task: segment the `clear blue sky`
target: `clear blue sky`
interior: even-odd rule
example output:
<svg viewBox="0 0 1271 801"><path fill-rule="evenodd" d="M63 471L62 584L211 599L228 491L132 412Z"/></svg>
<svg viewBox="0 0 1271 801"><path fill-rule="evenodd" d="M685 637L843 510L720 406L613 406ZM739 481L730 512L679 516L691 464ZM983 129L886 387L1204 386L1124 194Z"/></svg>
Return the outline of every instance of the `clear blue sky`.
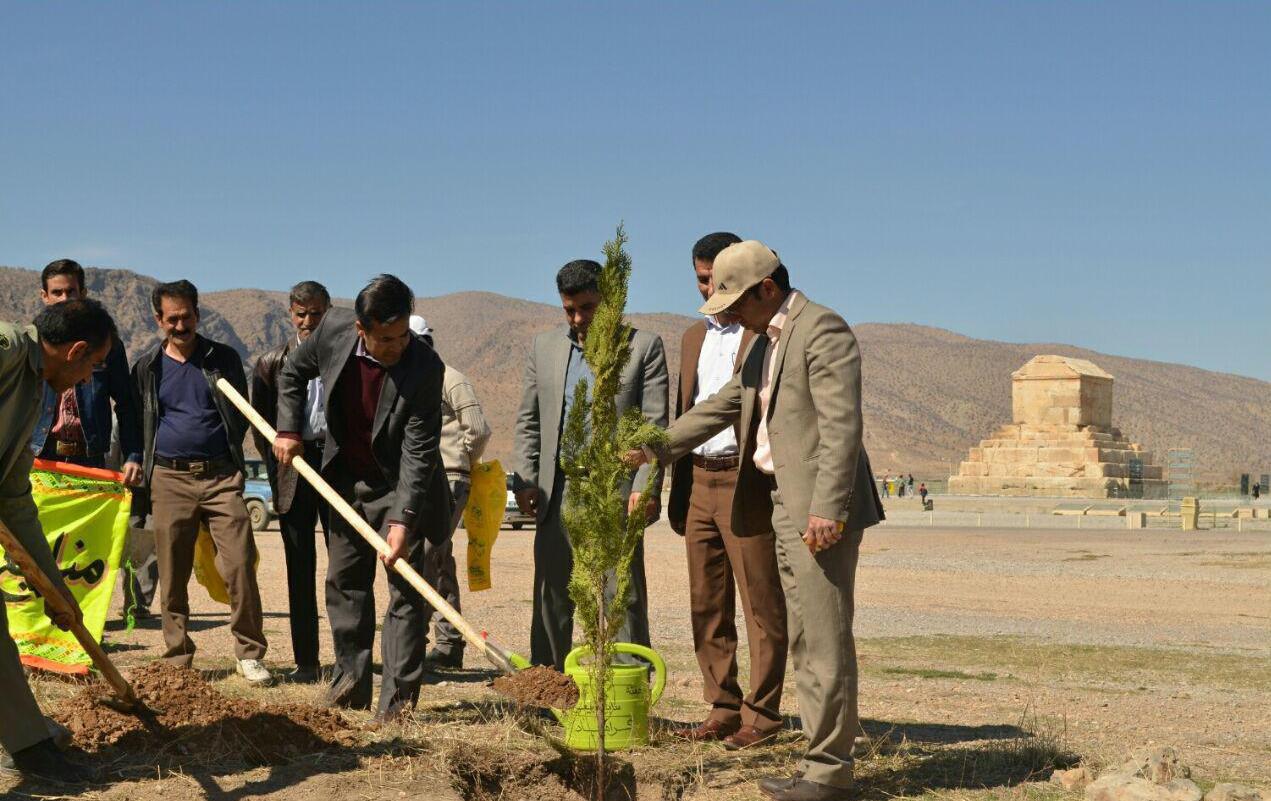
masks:
<svg viewBox="0 0 1271 801"><path fill-rule="evenodd" d="M189 277L205 289L285 286L314 277L347 296L376 271L398 272L423 296L474 288L554 302L553 271L569 259L595 256L619 219L627 223L635 265L632 309L690 312L696 307L688 250L700 234L724 228L778 249L800 286L853 321L915 321L995 340L1061 342L1271 378L1271 5L1258 3L510 3L3 3L0 7L0 263L35 267L62 255L168 278Z"/></svg>

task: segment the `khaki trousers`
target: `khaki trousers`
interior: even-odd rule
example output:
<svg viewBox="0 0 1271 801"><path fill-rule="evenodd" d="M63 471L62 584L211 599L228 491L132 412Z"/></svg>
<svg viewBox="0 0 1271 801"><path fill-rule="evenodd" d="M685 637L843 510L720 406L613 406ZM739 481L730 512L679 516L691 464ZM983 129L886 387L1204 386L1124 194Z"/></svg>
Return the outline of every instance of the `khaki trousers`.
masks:
<svg viewBox="0 0 1271 801"><path fill-rule="evenodd" d="M796 688L807 748L799 767L807 780L844 788L852 785L854 740L859 733L857 660L853 632L854 582L863 530L846 531L838 544L813 556L800 536L807 521L792 521L782 503L779 488L772 492L776 551L788 612L788 632L796 679Z"/></svg>
<svg viewBox="0 0 1271 801"><path fill-rule="evenodd" d="M749 725L767 734L783 727L780 706L787 656L787 613L772 533L745 537L734 536L731 525L732 505L737 482L737 470L711 471L694 468L689 508L687 512L684 537L687 557L694 647L703 678L703 698L712 705L711 719L727 724ZM736 611L735 600L739 594L747 630L750 665L750 691L744 697L738 680Z"/></svg>
<svg viewBox="0 0 1271 801"><path fill-rule="evenodd" d="M198 475L155 465L151 480L152 521L155 530L160 582L162 625L166 648L163 658L177 665L190 667L196 647L188 635L188 586L194 561L195 545L201 522L207 525L217 552L215 564L225 582L230 601L230 628L235 640L235 652L238 659L262 659L266 651L261 602L255 571L256 549L242 493L244 480L240 471Z"/></svg>

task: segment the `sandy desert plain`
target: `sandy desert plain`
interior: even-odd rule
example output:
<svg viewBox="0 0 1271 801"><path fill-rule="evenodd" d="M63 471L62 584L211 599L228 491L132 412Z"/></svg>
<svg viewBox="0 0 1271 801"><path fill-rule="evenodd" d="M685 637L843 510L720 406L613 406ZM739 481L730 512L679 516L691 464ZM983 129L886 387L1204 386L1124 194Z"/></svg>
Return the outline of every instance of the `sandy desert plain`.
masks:
<svg viewBox="0 0 1271 801"><path fill-rule="evenodd" d="M1271 790L1271 532L1227 529L1201 531L1047 528L1042 520L1023 528L964 528L888 523L866 533L858 574L856 630L860 657L860 707L867 739L858 741L858 798L1003 799L1056 800L1081 796L1047 781L1055 767L1115 767L1137 748L1175 747L1202 789L1230 780ZM464 669L430 674L415 714L402 724L371 732L368 713L345 713L349 730L329 749L256 758L236 746L230 728L168 731L153 748L107 749L95 755L102 782L73 792L74 797L116 801L290 799L568 799L571 765L547 744L559 728L511 705L488 687L495 673L469 648ZM783 704L789 726L775 747L732 753L715 744L691 745L674 739L665 727L705 716L687 612L687 579L681 540L661 521L646 533L652 639L670 667L667 691L657 706L651 745L622 755L633 764L639 799L760 799L756 778L792 769L801 750L793 677L789 674ZM464 614L506 647L528 651L533 532L504 530L494 550L493 589L464 596ZM255 689L234 674L226 611L191 584L196 666L214 689L248 708L265 703L320 704L323 688L298 684ZM283 556L276 527L256 535L262 556L259 570L271 648L265 662L280 673L291 666ZM157 619L129 631L109 622L105 642L125 671L144 665L162 650ZM32 682L46 710L70 715L81 687L39 676ZM58 798L72 790L0 777L3 798ZM323 658L329 666L332 645L323 618ZM462 575L465 538L462 529L456 535ZM888 508L903 511L915 501L891 501ZM385 594L382 573L376 595L382 610ZM744 681L746 664L743 626L740 664Z"/></svg>

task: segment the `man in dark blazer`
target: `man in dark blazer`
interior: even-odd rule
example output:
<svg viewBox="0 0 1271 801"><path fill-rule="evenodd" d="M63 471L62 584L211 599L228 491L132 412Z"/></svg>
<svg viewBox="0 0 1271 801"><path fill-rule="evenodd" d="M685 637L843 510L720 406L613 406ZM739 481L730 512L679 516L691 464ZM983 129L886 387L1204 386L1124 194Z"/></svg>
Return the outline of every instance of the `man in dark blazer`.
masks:
<svg viewBox="0 0 1271 801"><path fill-rule="evenodd" d="M572 644L574 606L567 591L572 565L572 552L561 514L566 481L559 465L561 431L579 379L595 385L581 351L587 330L601 301L598 288L599 264L589 260L575 260L560 268L556 283L568 324L536 336L528 357L511 461L517 503L524 513L536 515L531 663L561 668ZM667 425L668 375L663 344L659 336L635 329L630 340L631 356L623 372L615 401L619 417L629 408L639 408L646 418L661 426ZM617 639L649 646L646 585L642 541L633 560L631 604ZM623 489L628 499L628 514L633 512L650 473L647 465L636 472ZM652 521L657 518L660 474L647 509L640 511Z"/></svg>
<svg viewBox="0 0 1271 801"><path fill-rule="evenodd" d="M329 507L314 488L304 481L292 467L279 465L264 435L254 429L252 433L257 450L265 460L275 508L280 516L280 527L286 565L292 650L296 668L286 678L293 683L315 683L319 678L318 612L316 598L316 527L321 522L324 540L328 529ZM257 359L251 381L251 404L270 425L276 426L278 399L278 377L289 353L313 333L330 307L330 295L323 285L314 281L302 281L291 288L289 298L289 315L296 330L295 337ZM314 378L308 383L302 435L305 459L319 465L326 437L325 392L321 378Z"/></svg>
<svg viewBox="0 0 1271 801"><path fill-rule="evenodd" d="M309 381L319 377L328 391L325 440L320 466L323 478L386 539L392 553L380 558L387 567L404 558L417 570L423 570L424 536L435 541L445 536L449 502L439 452L443 363L433 350L410 332L408 325L415 298L409 287L393 275L378 275L357 295L354 312L332 308L315 331L290 354L279 377L278 428L273 454L283 466L305 451L302 436ZM341 516L333 514L329 536L326 604L334 641L336 664L327 702L335 707L370 708L372 693L371 652L375 636L373 587L377 552ZM426 601L396 573L388 570L389 605L381 627L382 678L376 721L386 723L415 706L423 672Z"/></svg>
<svg viewBox="0 0 1271 801"><path fill-rule="evenodd" d="M713 707L705 721L677 732L689 740L722 740L725 748L733 750L770 742L783 725L780 706L787 654L786 610L769 516L754 521L759 530L748 536L737 536L730 521L740 459L737 431L730 425L673 464L668 516L672 528L684 537L688 567L691 617L695 652L703 678L703 698ZM721 389L740 368L743 354L755 335L738 322L711 315L689 327L682 337L677 419ZM698 289L705 301L711 297L713 260L725 247L742 241L735 234L720 232L705 236L693 247L692 258ZM747 628L750 663L750 692L743 695L738 677L735 597L739 595Z"/></svg>

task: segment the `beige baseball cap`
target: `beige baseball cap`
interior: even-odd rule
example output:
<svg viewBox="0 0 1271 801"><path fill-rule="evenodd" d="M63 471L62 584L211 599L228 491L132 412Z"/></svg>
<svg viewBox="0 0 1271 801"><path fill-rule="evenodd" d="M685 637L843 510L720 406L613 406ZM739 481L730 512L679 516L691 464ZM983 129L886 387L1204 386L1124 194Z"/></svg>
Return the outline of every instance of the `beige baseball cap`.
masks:
<svg viewBox="0 0 1271 801"><path fill-rule="evenodd" d="M748 290L773 274L780 265L780 261L775 252L757 240L749 240L730 245L717 255L712 267L713 295L698 309L701 314L714 315L723 312L735 302Z"/></svg>

